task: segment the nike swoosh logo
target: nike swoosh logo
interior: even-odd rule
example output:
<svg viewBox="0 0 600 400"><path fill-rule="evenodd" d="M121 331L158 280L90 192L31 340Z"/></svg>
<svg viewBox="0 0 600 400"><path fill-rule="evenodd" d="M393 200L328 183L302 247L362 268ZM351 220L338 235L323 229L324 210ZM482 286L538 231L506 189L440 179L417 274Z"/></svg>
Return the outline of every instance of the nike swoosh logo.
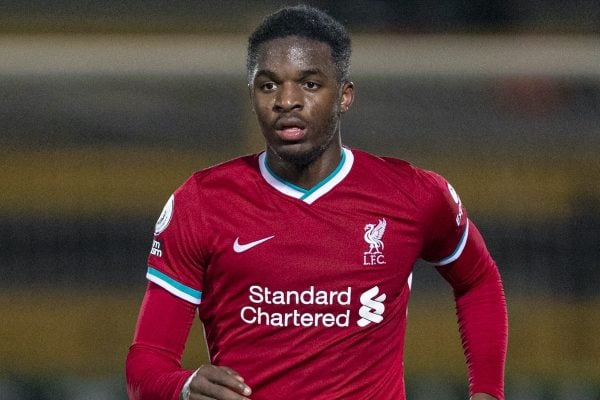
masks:
<svg viewBox="0 0 600 400"><path fill-rule="evenodd" d="M233 245L233 250L237 253L241 253L246 251L273 238L274 236L275 235L267 237L266 237L262 239L244 244L240 244L239 241L239 237L237 237Z"/></svg>

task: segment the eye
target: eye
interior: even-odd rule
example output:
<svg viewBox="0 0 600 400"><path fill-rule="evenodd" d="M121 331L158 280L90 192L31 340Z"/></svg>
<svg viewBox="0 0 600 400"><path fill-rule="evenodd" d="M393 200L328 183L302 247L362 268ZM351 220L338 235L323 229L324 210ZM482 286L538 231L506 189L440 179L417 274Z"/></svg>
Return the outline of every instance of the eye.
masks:
<svg viewBox="0 0 600 400"><path fill-rule="evenodd" d="M315 82L311 81L307 81L303 83L303 85L304 87L309 90L315 90L320 88L321 86L321 85Z"/></svg>
<svg viewBox="0 0 600 400"><path fill-rule="evenodd" d="M266 82L260 85L260 89L263 91L268 92L275 90L277 87L276 83L275 83L271 81L270 82Z"/></svg>

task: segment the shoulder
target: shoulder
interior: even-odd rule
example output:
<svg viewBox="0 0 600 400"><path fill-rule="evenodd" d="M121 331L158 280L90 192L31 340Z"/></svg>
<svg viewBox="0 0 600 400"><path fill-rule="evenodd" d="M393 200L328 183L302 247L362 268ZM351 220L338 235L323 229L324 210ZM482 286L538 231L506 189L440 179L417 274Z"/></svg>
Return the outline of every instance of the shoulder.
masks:
<svg viewBox="0 0 600 400"><path fill-rule="evenodd" d="M258 176L258 154L253 154L229 160L219 164L205 168L195 172L177 189L176 193L189 193L189 194L202 192L208 189L216 190L229 188L233 185L241 185L248 181L253 179Z"/></svg>
<svg viewBox="0 0 600 400"><path fill-rule="evenodd" d="M418 222L423 240L423 247L421 253L421 258L443 265L455 260L462 250L468 233L467 213L457 193L447 180L439 173L421 168L403 160L391 157L378 157L364 152L356 151L355 158L363 177L363 181L370 185L385 186L385 194L392 194L398 205L404 211L409 211Z"/></svg>
<svg viewBox="0 0 600 400"><path fill-rule="evenodd" d="M233 193L239 193L244 191L243 188L251 185L258 175L258 155L249 155L227 161L195 172L174 191L169 201L172 207L176 206L179 211L185 209L189 211L203 209L208 206Z"/></svg>
<svg viewBox="0 0 600 400"><path fill-rule="evenodd" d="M440 215L449 215L448 212L452 213L462 205L458 196L452 187L444 177L436 172L418 167L409 162L397 158L376 156L366 152L353 150L355 157L356 172L357 180L363 188L390 198L412 209L414 214L425 224L434 224L439 221Z"/></svg>
<svg viewBox="0 0 600 400"><path fill-rule="evenodd" d="M188 179L187 184L204 185L208 185L215 181L227 181L231 180L240 182L244 180L240 177L249 178L258 173L258 154L252 154L229 160L219 164L197 171Z"/></svg>
<svg viewBox="0 0 600 400"><path fill-rule="evenodd" d="M355 157L357 168L367 174L393 180L395 184L400 184L406 189L428 192L435 188L446 188L447 182L445 178L439 174L433 171L421 168L407 161L397 158L386 156L378 156L364 151L352 149L352 151Z"/></svg>

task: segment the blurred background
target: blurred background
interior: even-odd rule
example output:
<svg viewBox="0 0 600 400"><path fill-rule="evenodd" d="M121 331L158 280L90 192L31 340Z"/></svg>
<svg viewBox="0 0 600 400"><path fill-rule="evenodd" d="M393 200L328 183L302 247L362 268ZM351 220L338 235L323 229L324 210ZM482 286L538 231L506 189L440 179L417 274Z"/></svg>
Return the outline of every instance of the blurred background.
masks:
<svg viewBox="0 0 600 400"><path fill-rule="evenodd" d="M250 109L245 79L245 39L263 16L290 2L262 1L108 0L2 1L0 14L0 400L93 399L125 399L124 363L145 285L145 261L151 245L154 224L167 198L193 171L236 156L261 150L262 140ZM325 9L351 28L354 46L352 74L358 96L341 129L347 145L401 158L444 175L452 182L487 241L503 275L509 308L510 334L506 383L507 399L600 400L600 82L600 2L585 0L378 1L306 1ZM430 266L418 264L410 306L406 358L408 399L466 399L466 371L458 338L451 290ZM200 324L196 324L183 361L190 368L206 360Z"/></svg>

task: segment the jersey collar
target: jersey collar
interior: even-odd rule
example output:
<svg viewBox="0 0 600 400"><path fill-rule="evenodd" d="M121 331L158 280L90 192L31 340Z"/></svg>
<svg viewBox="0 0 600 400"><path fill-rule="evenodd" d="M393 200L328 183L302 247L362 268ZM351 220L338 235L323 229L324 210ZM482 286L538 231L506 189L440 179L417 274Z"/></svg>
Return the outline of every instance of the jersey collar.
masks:
<svg viewBox="0 0 600 400"><path fill-rule="evenodd" d="M346 177L350 171L354 161L354 157L351 150L342 147L342 157L337 167L326 177L312 188L308 189L304 189L284 180L275 174L268 166L266 162L266 152L259 154L259 165L261 174L268 184L280 192L286 195L300 200L308 204L311 204L318 199L330 191Z"/></svg>

